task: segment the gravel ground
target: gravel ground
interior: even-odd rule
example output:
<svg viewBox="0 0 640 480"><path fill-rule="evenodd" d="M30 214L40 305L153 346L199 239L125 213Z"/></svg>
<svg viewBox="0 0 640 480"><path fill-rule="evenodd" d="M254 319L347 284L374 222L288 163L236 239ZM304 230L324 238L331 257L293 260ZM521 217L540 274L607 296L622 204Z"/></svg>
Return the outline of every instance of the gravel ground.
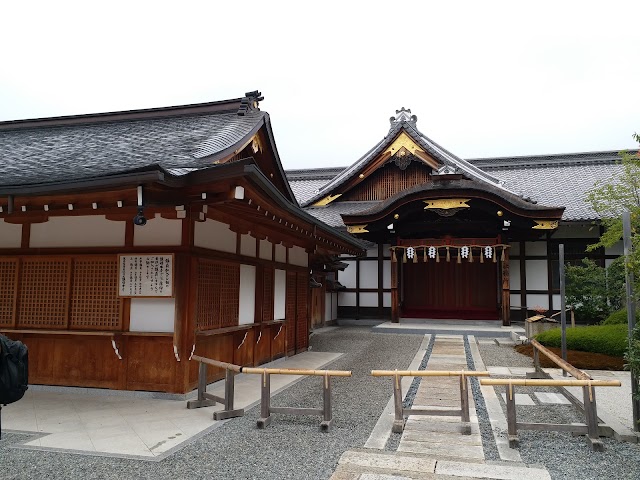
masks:
<svg viewBox="0 0 640 480"><path fill-rule="evenodd" d="M603 480L640 479L640 445L620 442L614 439L603 439L605 452L593 452L587 442L584 436L575 437L566 432L532 431L518 431L520 442L519 450L523 461L528 464L541 464L549 471L552 479L594 479ZM540 405L532 392L558 392L552 388L542 388L518 387L516 393L529 393L537 405L531 406L517 405L517 421L543 423L585 423L584 414L572 405ZM514 348L486 345L480 345L480 351L485 365L532 366L532 360L528 357L515 352ZM495 387L506 418L506 407L501 395L505 391L504 387Z"/></svg>
<svg viewBox="0 0 640 480"><path fill-rule="evenodd" d="M264 430L257 430L256 423L259 413L259 406L247 411L244 417L230 421L160 462L152 462L61 453L12 449L7 447L25 440L27 436L5 433L0 441L0 479L50 478L121 479L133 478L248 479L325 479L331 476L341 454L347 450L363 446L392 394L391 386L388 379L370 377L370 369L406 369L424 337L416 335L372 334L369 328L346 327L312 336L311 344L314 351L346 352L330 368L352 370L353 378L333 380L334 425L330 433L319 432L320 417L295 417L274 414L274 421ZM272 405L303 406L321 406L321 387L318 379L308 377L272 398Z"/></svg>

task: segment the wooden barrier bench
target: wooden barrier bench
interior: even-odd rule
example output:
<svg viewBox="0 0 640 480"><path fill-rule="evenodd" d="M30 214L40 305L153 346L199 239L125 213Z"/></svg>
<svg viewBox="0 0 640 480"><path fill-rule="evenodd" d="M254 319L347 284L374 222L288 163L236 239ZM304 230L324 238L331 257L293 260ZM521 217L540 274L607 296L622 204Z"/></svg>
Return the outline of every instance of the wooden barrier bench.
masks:
<svg viewBox="0 0 640 480"><path fill-rule="evenodd" d="M270 424L272 419L271 413L280 413L294 415L320 415L324 418L321 424L321 430L328 433L333 423L332 411L331 388L331 377L351 377L351 371L323 370L285 369L261 368L256 368L244 367L241 373L250 374L259 374L262 376L261 395L261 416L257 422L257 427L263 429ZM323 376L323 408L318 409L312 408L278 407L271 407L270 402L270 375L286 375L319 376Z"/></svg>
<svg viewBox="0 0 640 480"><path fill-rule="evenodd" d="M222 420L230 418L239 417L244 415L244 409L234 409L234 394L235 376L242 371L242 367L237 365L201 357L193 354L192 359L199 362L198 391L198 396L196 400L191 400L187 402L187 408L192 409L215 405L217 401L224 404L224 409L213 413L213 420ZM206 392L207 384L207 365L214 366L225 370L225 390L224 397L220 397Z"/></svg>
<svg viewBox="0 0 640 480"><path fill-rule="evenodd" d="M372 370L371 375L376 377L387 376L394 377L393 387L394 391L395 417L392 429L393 433L400 433L404 430L405 422L404 417L409 414L416 415L453 416L460 416L463 423L463 434L471 434L468 394L468 386L467 377L489 376L489 372L485 371L441 371L429 370L409 371L387 370ZM457 410L445 410L425 409L403 408L403 403L401 385L401 381L403 376L420 377L446 377L455 376L459 377L461 409Z"/></svg>
<svg viewBox="0 0 640 480"><path fill-rule="evenodd" d="M620 380L558 380L536 379L480 379L480 385L506 386L506 401L509 445L512 449L517 447L519 443L517 429L532 430L567 431L587 435L587 439L594 451L601 451L605 448L599 437L597 411L594 387L615 386L621 386ZM513 386L554 387L561 387L570 386L583 387L584 409L587 424L565 424L531 423L517 422L516 413L515 396L513 392Z"/></svg>

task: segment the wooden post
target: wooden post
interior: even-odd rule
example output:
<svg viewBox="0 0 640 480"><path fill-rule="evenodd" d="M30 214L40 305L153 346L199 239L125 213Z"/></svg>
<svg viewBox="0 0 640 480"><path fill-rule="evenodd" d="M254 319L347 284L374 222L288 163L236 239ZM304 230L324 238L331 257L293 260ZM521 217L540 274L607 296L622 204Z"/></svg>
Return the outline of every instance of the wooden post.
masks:
<svg viewBox="0 0 640 480"><path fill-rule="evenodd" d="M223 411L214 412L213 416L214 420L222 420L242 416L244 415L244 409L234 409L235 377L237 373L229 369L226 369L225 374L225 391L224 404L225 406Z"/></svg>
<svg viewBox="0 0 640 480"><path fill-rule="evenodd" d="M198 383L198 387L197 400L191 400L187 402L187 408L191 409L212 406L216 405L216 400L206 397L207 379L207 366L204 362L200 362L199 365Z"/></svg>
<svg viewBox="0 0 640 480"><path fill-rule="evenodd" d="M587 428L587 439L594 451L604 451L604 446L599 437L595 390L592 385L583 386L583 399Z"/></svg>
<svg viewBox="0 0 640 480"><path fill-rule="evenodd" d="M565 279L564 256L564 244L559 244L559 268L560 294L561 306L560 304L561 312L561 348L562 358L566 363L567 359L566 327ZM567 377L567 372L563 369L563 376ZM551 310L552 305L549 305Z"/></svg>
<svg viewBox="0 0 640 480"><path fill-rule="evenodd" d="M517 434L516 409L515 402L515 396L513 388L513 385L509 384L506 387L506 404L507 410L508 432L508 439L510 448L517 448L519 444L519 440Z"/></svg>
<svg viewBox="0 0 640 480"><path fill-rule="evenodd" d="M271 422L270 399L270 374L265 371L262 374L261 397L261 418L258 419L257 424L257 428L263 429L267 427Z"/></svg>
<svg viewBox="0 0 640 480"><path fill-rule="evenodd" d="M502 320L503 326L507 326L511 325L510 316L510 277L509 254L509 249L504 247L504 259L501 263L502 291Z"/></svg>
<svg viewBox="0 0 640 480"><path fill-rule="evenodd" d="M404 429L404 417L402 396L401 381L402 377L396 373L393 377L394 387L394 395L395 417L392 429L393 433L402 433Z"/></svg>
<svg viewBox="0 0 640 480"><path fill-rule="evenodd" d="M325 374L323 380L323 420L321 423L321 431L325 432L329 432L332 426L333 422L332 413L331 390L331 377L327 374Z"/></svg>
<svg viewBox="0 0 640 480"><path fill-rule="evenodd" d="M465 435L470 435L471 431L469 405L469 397L467 376L464 373L459 376L460 389L461 407L461 421L463 422L462 429L461 433Z"/></svg>
<svg viewBox="0 0 640 480"><path fill-rule="evenodd" d="M398 268L399 260L395 257L396 253L393 249L391 252L391 319L393 323L399 323L399 306L398 283Z"/></svg>
<svg viewBox="0 0 640 480"><path fill-rule="evenodd" d="M631 226L630 211L625 211L622 216L623 224L623 251L625 258L625 273L626 295L626 300L628 327L628 334L629 348L632 345L635 322L635 304L633 288L634 280L634 275L630 268L628 268L627 263L632 252ZM632 409L633 423L633 427L636 432L640 430L640 400L638 397L638 377L631 372Z"/></svg>

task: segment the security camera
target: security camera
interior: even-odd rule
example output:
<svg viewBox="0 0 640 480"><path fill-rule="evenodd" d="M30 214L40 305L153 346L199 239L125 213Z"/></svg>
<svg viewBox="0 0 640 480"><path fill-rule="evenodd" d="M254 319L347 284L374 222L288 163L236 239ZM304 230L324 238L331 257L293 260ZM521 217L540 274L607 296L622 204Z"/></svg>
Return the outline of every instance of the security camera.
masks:
<svg viewBox="0 0 640 480"><path fill-rule="evenodd" d="M144 216L143 209L139 207L137 215L134 217L133 221L134 225L138 226L142 226L146 225L147 221L146 217Z"/></svg>

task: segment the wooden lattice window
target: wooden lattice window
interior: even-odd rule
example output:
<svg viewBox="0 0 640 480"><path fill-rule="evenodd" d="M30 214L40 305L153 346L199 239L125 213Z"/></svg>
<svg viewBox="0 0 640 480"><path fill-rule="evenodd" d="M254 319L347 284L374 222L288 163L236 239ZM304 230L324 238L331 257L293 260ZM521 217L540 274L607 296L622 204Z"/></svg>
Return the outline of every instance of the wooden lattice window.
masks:
<svg viewBox="0 0 640 480"><path fill-rule="evenodd" d="M18 266L18 259L0 259L0 326L7 327L14 327L17 290Z"/></svg>
<svg viewBox="0 0 640 480"><path fill-rule="evenodd" d="M262 321L266 322L274 320L274 270L271 268L264 268L263 275L263 286L262 309Z"/></svg>
<svg viewBox="0 0 640 480"><path fill-rule="evenodd" d="M370 175L367 179L355 187L341 198L341 200L358 201L375 201L384 200L398 193L415 186L430 181L430 176L431 168L423 163L414 160L405 170L401 170L393 161Z"/></svg>
<svg viewBox="0 0 640 480"><path fill-rule="evenodd" d="M116 257L81 257L74 260L71 300L70 328L84 330L121 330L121 300L118 296L118 262Z"/></svg>
<svg viewBox="0 0 640 480"><path fill-rule="evenodd" d="M198 263L198 282L197 291L196 322L198 330L209 330L229 326L234 326L238 324L239 312L239 295L240 269L238 265L221 264L210 260L200 259Z"/></svg>
<svg viewBox="0 0 640 480"><path fill-rule="evenodd" d="M22 259L20 281L20 292L18 304L18 326L32 328L50 328L63 329L67 327L71 265L71 259L62 257L39 257Z"/></svg>

